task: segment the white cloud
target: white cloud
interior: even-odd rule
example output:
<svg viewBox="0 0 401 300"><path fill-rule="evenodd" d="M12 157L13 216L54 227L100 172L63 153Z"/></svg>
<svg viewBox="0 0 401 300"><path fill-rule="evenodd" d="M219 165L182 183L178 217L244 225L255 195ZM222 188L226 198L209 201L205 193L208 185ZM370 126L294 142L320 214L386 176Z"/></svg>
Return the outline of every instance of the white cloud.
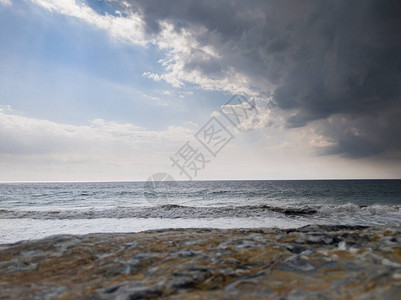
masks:
<svg viewBox="0 0 401 300"><path fill-rule="evenodd" d="M157 172L169 172L177 179L186 179L179 176L179 170L171 166L169 156L176 152L186 141L194 141L193 135L199 130L199 125L189 122L182 127L170 127L161 131L147 130L129 123L112 122L97 118L86 125L72 125L31 118L8 111L0 112L0 181L27 180L144 180L150 175ZM234 179L310 178L363 177L397 177L400 173L394 171L394 163L389 161L388 166L381 166L380 170L362 160L350 162L336 156L315 158L312 152L313 147L325 145L318 132L313 135L317 139L310 141L312 135L306 127L289 131L271 129L238 134L232 142L224 148L222 154L213 160L197 179ZM310 146L305 140L310 142Z"/></svg>
<svg viewBox="0 0 401 300"><path fill-rule="evenodd" d="M80 3L79 4L74 0L30 0L33 2L50 11L59 13L68 16L76 18L105 31L113 38L118 39L118 40L135 44L145 45L147 42L144 37L143 22L139 14L131 13L126 17L116 17L108 14L104 15L100 15L87 5Z"/></svg>
<svg viewBox="0 0 401 300"><path fill-rule="evenodd" d="M191 128L171 126L162 131L148 130L129 123L122 123L96 119L85 125L76 125L64 124L51 121L31 118L10 112L0 111L0 180L15 180L28 179L32 176L30 168L36 169L47 168L48 164L60 167L59 171L64 177L56 177L60 179L71 178L74 171L70 170L74 166L81 168L80 172L77 172L82 180L96 179L97 173L102 174L103 178L115 178L124 173L126 178L128 173L137 175L137 179L145 179L138 170L128 170L136 165L140 165L144 172L143 176L148 176L148 172L156 172L169 167L169 155L177 150L184 142L192 137L195 131ZM47 174L42 170L39 175L55 179L54 174ZM112 173L99 170L101 165ZM24 170L24 177L20 174L18 170Z"/></svg>
<svg viewBox="0 0 401 300"><path fill-rule="evenodd" d="M143 94L144 97L151 100L154 104L162 106L166 106L168 105L168 101L164 99L162 99L158 97L145 94Z"/></svg>
<svg viewBox="0 0 401 300"><path fill-rule="evenodd" d="M145 72L141 75L143 76L154 80L155 81L159 81L163 79L162 77L157 74L149 72Z"/></svg>
<svg viewBox="0 0 401 300"><path fill-rule="evenodd" d="M12 5L11 0L0 0L0 4L7 6L11 6Z"/></svg>
<svg viewBox="0 0 401 300"><path fill-rule="evenodd" d="M0 111L0 134L2 142L0 149L1 151L8 147L15 147L17 142L28 147L21 151L36 151L33 149L42 148L43 142L54 145L48 149L43 149L43 151L62 152L68 149L66 142L73 148L80 144L86 146L82 148L94 150L89 145L97 146L100 143L105 145L109 143L117 144L123 144L134 147L147 143L174 143L182 141L188 138L193 134L192 130L180 127L171 126L163 131L151 131L134 125L130 123L124 123L109 121L98 119L93 120L87 125L76 125L64 124L51 121L31 118L16 114ZM64 141L63 145L58 144L59 141ZM19 137L25 137L19 141ZM12 139L6 137L13 137Z"/></svg>
<svg viewBox="0 0 401 300"><path fill-rule="evenodd" d="M206 90L214 90L227 91L231 93L246 93L252 95L257 94L250 87L250 79L245 75L233 68L227 68L224 72L223 76L211 76L205 75L201 70L185 68L191 61L195 59L205 63L213 63L213 59L218 59L220 55L217 50L210 45L201 45L197 40L193 33L202 34L206 34L207 29L201 26L195 28L191 28L191 31L183 29L179 33L174 29L174 25L166 21L160 22L161 32L155 36L147 36L144 29L144 25L143 17L138 13L133 13L131 8L126 10L130 12L127 18L120 15L118 17L107 14L103 16L94 11L93 9L86 5L73 0L30 0L33 2L50 11L59 13L67 16L74 17L105 31L112 37L120 41L127 42L144 46L149 43L156 45L161 51L165 51L166 57L160 60L160 62L166 71L162 74L146 72L142 75L156 81L164 80L176 88L183 87L186 82L197 85ZM121 4L129 8L131 4L125 3Z"/></svg>
<svg viewBox="0 0 401 300"><path fill-rule="evenodd" d="M166 71L164 74L145 73L144 75L156 81L164 80L174 87L178 88L183 86L185 82L195 84L206 90L214 90L227 91L234 94L239 93L256 94L249 88L250 82L248 78L233 68L229 68L225 71L224 76L216 76L206 75L200 70L186 68L191 61L196 60L205 63L213 63L214 60L219 58L219 53L210 45L201 45L192 32L199 34L206 33L207 29L201 26L198 26L190 31L183 29L179 33L175 30L173 25L165 22L160 23L161 31L157 38L151 42L157 45L159 49L167 51L166 58L159 60Z"/></svg>
<svg viewBox="0 0 401 300"><path fill-rule="evenodd" d="M0 112L3 111L12 111L12 109L10 105L0 105Z"/></svg>

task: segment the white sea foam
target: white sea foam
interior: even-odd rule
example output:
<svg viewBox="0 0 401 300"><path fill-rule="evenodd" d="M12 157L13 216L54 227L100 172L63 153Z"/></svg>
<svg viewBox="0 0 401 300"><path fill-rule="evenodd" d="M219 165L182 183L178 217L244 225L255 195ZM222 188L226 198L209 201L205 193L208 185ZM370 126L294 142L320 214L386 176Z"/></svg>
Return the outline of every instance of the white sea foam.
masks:
<svg viewBox="0 0 401 300"><path fill-rule="evenodd" d="M189 218L185 219L151 218L127 218L123 219L107 218L90 219L68 220L38 220L26 218L24 219L0 219L0 244L9 243L13 243L22 240L39 239L50 235L61 234L82 234L104 232L137 232L156 229L177 228L219 228L223 229L234 228L259 228L263 227L294 228L301 227L309 224L304 221L279 218L241 218L197 219Z"/></svg>
<svg viewBox="0 0 401 300"><path fill-rule="evenodd" d="M277 207L264 205L254 206L191 206L173 205L151 206L111 207L87 207L71 209L72 208L46 208L24 207L16 209L0 209L0 219L28 218L35 219L48 219L52 220L63 219L85 219L108 218L174 218L211 218L234 217L271 217L283 215L289 217L294 216L315 216L326 217L340 215L379 215L383 216L390 215L401 215L401 205L384 205L358 206L352 203L342 205L292 206Z"/></svg>
<svg viewBox="0 0 401 300"><path fill-rule="evenodd" d="M382 205L360 206L350 203L346 203L348 204L334 206L330 205L321 206L318 210L318 214L323 216L327 215L326 216L334 214L348 214L350 215L355 214L376 215L397 214L401 213L401 205Z"/></svg>

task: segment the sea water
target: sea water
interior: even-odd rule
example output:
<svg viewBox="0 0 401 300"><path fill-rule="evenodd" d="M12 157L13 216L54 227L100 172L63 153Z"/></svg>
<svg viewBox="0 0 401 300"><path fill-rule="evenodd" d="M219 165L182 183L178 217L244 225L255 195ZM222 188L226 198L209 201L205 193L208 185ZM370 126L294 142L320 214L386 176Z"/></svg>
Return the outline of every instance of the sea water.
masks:
<svg viewBox="0 0 401 300"><path fill-rule="evenodd" d="M135 232L154 229L175 228L249 228L266 227L293 228L313 224L341 224L348 225L401 226L401 180L285 180L281 181L201 181L152 183L153 188L141 182L67 183L0 183L0 243L9 243L27 239L35 239L57 234L81 234L97 232Z"/></svg>

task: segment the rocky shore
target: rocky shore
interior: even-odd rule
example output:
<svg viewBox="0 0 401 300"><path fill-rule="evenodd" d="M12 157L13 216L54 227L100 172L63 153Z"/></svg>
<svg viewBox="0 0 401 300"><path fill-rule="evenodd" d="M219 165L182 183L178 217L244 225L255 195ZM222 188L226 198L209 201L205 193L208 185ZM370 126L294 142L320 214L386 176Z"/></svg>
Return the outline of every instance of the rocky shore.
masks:
<svg viewBox="0 0 401 300"><path fill-rule="evenodd" d="M0 299L150 299L155 298L178 299L340 299L401 299L401 229L346 226L309 226L297 229L233 229L229 230L203 229L164 230L127 234L90 234L82 236L64 235L0 246Z"/></svg>

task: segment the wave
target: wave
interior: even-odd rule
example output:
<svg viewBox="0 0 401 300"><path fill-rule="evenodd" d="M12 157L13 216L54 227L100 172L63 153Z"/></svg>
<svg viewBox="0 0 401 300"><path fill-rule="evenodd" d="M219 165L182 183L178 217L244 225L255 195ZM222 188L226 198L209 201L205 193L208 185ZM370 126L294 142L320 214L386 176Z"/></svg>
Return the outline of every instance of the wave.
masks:
<svg viewBox="0 0 401 300"><path fill-rule="evenodd" d="M206 206L190 206L170 204L168 205L137 207L91 208L74 209L34 210L32 207L28 210L6 209L0 209L0 219L7 219L25 218L38 219L83 219L106 218L171 218L175 219L180 218L186 219L193 218L210 218L233 217L247 218L258 217L278 217L280 216L294 218L325 218L365 216L380 216L401 217L401 205L382 205L360 206L349 203L343 205L289 206L279 207L263 205L255 206L222 206L216 207Z"/></svg>
<svg viewBox="0 0 401 300"><path fill-rule="evenodd" d="M401 205L369 205L371 206L363 205L359 206L351 203L347 203L347 204L335 206L331 205L321 206L318 211L318 214L322 215L341 214L348 214L355 213L364 214L377 215L394 214L401 213Z"/></svg>

